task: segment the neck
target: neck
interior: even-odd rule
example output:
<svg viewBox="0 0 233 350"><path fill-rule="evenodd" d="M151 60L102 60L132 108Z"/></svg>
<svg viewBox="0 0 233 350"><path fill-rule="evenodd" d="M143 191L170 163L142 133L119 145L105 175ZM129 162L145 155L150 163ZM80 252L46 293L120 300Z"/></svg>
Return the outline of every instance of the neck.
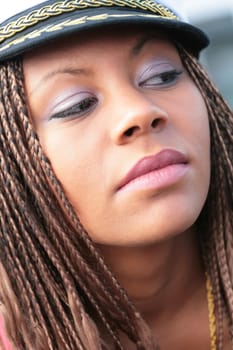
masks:
<svg viewBox="0 0 233 350"><path fill-rule="evenodd" d="M156 319L161 320L167 312L169 317L184 307L184 300L193 300L195 296L203 292L204 278L203 269L200 256L198 241L194 232L187 232L176 237L163 242L148 246L138 247L117 247L101 246L101 250L108 264L121 284L128 292L129 296L143 316L149 323L156 323Z"/></svg>

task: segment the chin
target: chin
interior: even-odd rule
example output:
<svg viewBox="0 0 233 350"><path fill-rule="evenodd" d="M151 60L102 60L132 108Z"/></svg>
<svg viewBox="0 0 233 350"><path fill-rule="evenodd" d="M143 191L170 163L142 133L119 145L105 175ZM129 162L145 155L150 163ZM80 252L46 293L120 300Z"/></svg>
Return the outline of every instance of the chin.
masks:
<svg viewBox="0 0 233 350"><path fill-rule="evenodd" d="M205 203L207 193L203 193L201 197L199 191L197 196L182 192L175 195L170 195L152 198L142 205L135 203L133 210L127 210L125 206L119 215L115 215L113 220L110 221L106 220L102 226L98 228L94 227L87 229L94 242L105 245L128 247L133 246L142 246L154 244L169 240L191 230L195 224Z"/></svg>

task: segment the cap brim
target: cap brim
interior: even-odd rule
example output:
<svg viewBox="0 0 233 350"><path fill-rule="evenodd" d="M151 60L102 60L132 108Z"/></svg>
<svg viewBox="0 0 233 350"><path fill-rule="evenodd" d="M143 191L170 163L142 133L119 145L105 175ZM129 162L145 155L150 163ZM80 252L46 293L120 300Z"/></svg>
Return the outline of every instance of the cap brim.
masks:
<svg viewBox="0 0 233 350"><path fill-rule="evenodd" d="M182 44L187 49L196 55L209 44L209 40L205 33L193 25L174 19L167 18L159 16L147 11L139 11L125 8L121 9L115 7L107 8L102 7L94 9L79 10L69 13L64 13L56 17L41 21L21 32L15 34L14 36L7 39L0 45L0 61L16 56L41 45L55 40L58 38L92 29L116 25L131 25L148 26L152 29L158 30L165 33L174 40Z"/></svg>

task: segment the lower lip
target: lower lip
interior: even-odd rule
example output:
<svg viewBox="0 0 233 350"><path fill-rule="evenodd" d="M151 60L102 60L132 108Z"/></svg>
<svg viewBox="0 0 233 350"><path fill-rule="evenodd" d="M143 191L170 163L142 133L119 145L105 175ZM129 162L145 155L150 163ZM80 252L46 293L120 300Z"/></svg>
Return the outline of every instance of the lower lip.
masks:
<svg viewBox="0 0 233 350"><path fill-rule="evenodd" d="M174 164L151 172L150 172L131 181L121 188L119 191L127 191L148 190L158 190L174 185L182 179L187 172L189 168L188 164Z"/></svg>

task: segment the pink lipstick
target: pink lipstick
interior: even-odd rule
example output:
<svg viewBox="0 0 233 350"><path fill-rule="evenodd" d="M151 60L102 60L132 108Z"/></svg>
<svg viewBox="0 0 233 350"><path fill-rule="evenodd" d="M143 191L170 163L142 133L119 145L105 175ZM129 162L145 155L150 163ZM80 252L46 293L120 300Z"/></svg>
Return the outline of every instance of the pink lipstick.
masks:
<svg viewBox="0 0 233 350"><path fill-rule="evenodd" d="M153 188L155 189L168 186L178 181L184 174L187 170L188 166L188 161L186 156L182 153L178 151L170 149L165 149L160 152L154 155L143 158L137 162L121 181L117 189L119 191L125 189L142 189Z"/></svg>

